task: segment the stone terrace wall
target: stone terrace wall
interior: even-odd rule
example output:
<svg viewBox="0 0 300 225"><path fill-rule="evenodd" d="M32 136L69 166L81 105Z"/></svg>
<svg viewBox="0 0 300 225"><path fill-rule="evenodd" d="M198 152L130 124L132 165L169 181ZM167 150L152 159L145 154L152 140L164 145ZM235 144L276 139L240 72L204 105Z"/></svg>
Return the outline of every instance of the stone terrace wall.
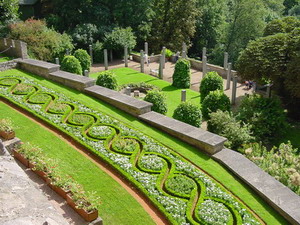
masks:
<svg viewBox="0 0 300 225"><path fill-rule="evenodd" d="M0 72L7 70L16 68L17 66L17 62L13 60L11 61L9 61L0 63Z"/></svg>
<svg viewBox="0 0 300 225"><path fill-rule="evenodd" d="M12 57L19 58L27 59L28 58L27 47L27 43L17 40L2 38L0 40L0 52L1 52L5 51L4 53L5 54ZM8 50L6 51L4 50Z"/></svg>

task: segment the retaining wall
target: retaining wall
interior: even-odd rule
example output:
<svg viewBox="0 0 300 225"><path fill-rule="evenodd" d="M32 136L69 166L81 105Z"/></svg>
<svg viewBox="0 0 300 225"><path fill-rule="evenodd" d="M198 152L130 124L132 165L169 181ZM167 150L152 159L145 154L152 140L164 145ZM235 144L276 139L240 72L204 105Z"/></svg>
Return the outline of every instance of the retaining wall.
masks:
<svg viewBox="0 0 300 225"><path fill-rule="evenodd" d="M0 72L7 70L16 68L17 66L17 62L13 60L11 61L9 61L0 63Z"/></svg>
<svg viewBox="0 0 300 225"><path fill-rule="evenodd" d="M27 47L27 43L17 40L10 39L4 38L0 38L0 52L4 52L5 50L4 54L12 57L19 58L27 59L28 58Z"/></svg>

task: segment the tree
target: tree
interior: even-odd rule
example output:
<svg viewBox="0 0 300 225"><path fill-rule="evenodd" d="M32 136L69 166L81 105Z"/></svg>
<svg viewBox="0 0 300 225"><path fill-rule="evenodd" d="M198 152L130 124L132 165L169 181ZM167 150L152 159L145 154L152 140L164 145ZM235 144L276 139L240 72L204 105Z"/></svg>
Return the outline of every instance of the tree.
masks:
<svg viewBox="0 0 300 225"><path fill-rule="evenodd" d="M19 1L17 0L1 0L0 3L0 37L6 37L9 31L8 28L8 24L12 22L17 20L19 16L18 12L19 6Z"/></svg>
<svg viewBox="0 0 300 225"><path fill-rule="evenodd" d="M290 10L295 6L299 4L300 4L300 0L284 0L284 3L283 4L285 8L284 9L284 15L288 15L289 11Z"/></svg>

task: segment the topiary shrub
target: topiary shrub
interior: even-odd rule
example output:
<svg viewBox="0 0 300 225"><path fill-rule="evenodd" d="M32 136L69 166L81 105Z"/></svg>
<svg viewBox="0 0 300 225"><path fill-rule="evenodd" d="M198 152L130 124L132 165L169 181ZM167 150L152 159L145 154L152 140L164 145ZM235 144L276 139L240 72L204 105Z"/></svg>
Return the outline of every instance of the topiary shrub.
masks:
<svg viewBox="0 0 300 225"><path fill-rule="evenodd" d="M61 70L68 72L77 74L82 75L82 68L78 59L73 56L69 55L68 55L64 57L61 63Z"/></svg>
<svg viewBox="0 0 300 225"><path fill-rule="evenodd" d="M188 60L184 59L180 59L176 62L175 69L173 76L173 84L171 84L175 87L182 88L189 88L190 86L190 63Z"/></svg>
<svg viewBox="0 0 300 225"><path fill-rule="evenodd" d="M206 75L202 80L200 86L201 101L203 101L205 97L209 94L210 91L221 90L223 90L223 80L221 76L216 72L213 71L206 74Z"/></svg>
<svg viewBox="0 0 300 225"><path fill-rule="evenodd" d="M207 123L207 127L208 131L212 132L227 138L228 139L225 143L225 146L232 149L237 150L242 147L243 144L247 144L254 140L255 139L251 136L250 127L249 125L241 123L234 118L230 113L226 111L224 112L220 110L216 110L218 111L210 114L210 119Z"/></svg>
<svg viewBox="0 0 300 225"><path fill-rule="evenodd" d="M225 111L230 111L230 99L225 95L223 91L219 90L215 90L217 91L211 91L204 99L202 105L202 109L203 117L206 119L210 119L210 118L209 114L218 110Z"/></svg>
<svg viewBox="0 0 300 225"><path fill-rule="evenodd" d="M169 49L166 48L165 53L166 58L171 58L174 53Z"/></svg>
<svg viewBox="0 0 300 225"><path fill-rule="evenodd" d="M88 70L89 71L90 71L91 63L91 58L89 54L88 54L86 50L81 49L77 49L74 54L74 55L79 61L81 65L82 69L82 71Z"/></svg>
<svg viewBox="0 0 300 225"><path fill-rule="evenodd" d="M148 91L148 92L145 97L144 100L153 104L154 105L150 108L154 111L162 114L166 114L167 110L166 98L165 97L161 92L153 90L154 91Z"/></svg>
<svg viewBox="0 0 300 225"><path fill-rule="evenodd" d="M201 126L202 118L202 114L200 105L196 105L189 102L182 102L182 103L178 105L178 106L174 111L173 118L191 125L196 127L200 127Z"/></svg>
<svg viewBox="0 0 300 225"><path fill-rule="evenodd" d="M115 75L115 74L110 71L104 71L99 74L96 83L97 85L105 87L113 90L117 90L118 86L117 81Z"/></svg>
<svg viewBox="0 0 300 225"><path fill-rule="evenodd" d="M281 134L286 126L286 118L284 110L281 105L280 99L276 98L264 98L259 95L250 95L252 96L245 97L242 101L240 106L238 110L237 118L242 121L251 125L251 130L254 136L259 140L264 140L273 138L277 135Z"/></svg>

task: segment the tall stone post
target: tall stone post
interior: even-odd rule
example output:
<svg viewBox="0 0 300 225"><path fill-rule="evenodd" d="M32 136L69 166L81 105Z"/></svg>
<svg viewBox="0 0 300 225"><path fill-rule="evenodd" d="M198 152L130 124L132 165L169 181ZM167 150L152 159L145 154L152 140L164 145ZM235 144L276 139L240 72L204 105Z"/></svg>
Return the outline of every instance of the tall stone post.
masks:
<svg viewBox="0 0 300 225"><path fill-rule="evenodd" d="M126 46L124 49L124 57L125 67L128 67L128 49Z"/></svg>
<svg viewBox="0 0 300 225"><path fill-rule="evenodd" d="M89 45L89 53L91 60L91 64L93 64L93 50L92 45Z"/></svg>
<svg viewBox="0 0 300 225"><path fill-rule="evenodd" d="M144 44L144 48L145 54L147 54L149 57L148 43L149 42L145 42Z"/></svg>
<svg viewBox="0 0 300 225"><path fill-rule="evenodd" d="M202 78L204 78L207 72L207 58L205 55L202 60Z"/></svg>
<svg viewBox="0 0 300 225"><path fill-rule="evenodd" d="M206 47L203 47L202 52L202 60L206 55L207 51Z"/></svg>
<svg viewBox="0 0 300 225"><path fill-rule="evenodd" d="M108 56L107 49L104 49L104 60L105 70L108 70Z"/></svg>
<svg viewBox="0 0 300 225"><path fill-rule="evenodd" d="M186 90L182 90L181 93L181 102L185 102L186 100Z"/></svg>
<svg viewBox="0 0 300 225"><path fill-rule="evenodd" d="M163 69L165 69L165 65L166 55L165 56L166 52L166 47L163 47L162 50L163 63L162 66L163 64Z"/></svg>
<svg viewBox="0 0 300 225"><path fill-rule="evenodd" d="M271 84L267 84L267 89L266 96L267 98L271 98L271 87L272 85Z"/></svg>
<svg viewBox="0 0 300 225"><path fill-rule="evenodd" d="M144 73L144 52L142 49L140 52L140 63L141 73Z"/></svg>
<svg viewBox="0 0 300 225"><path fill-rule="evenodd" d="M182 51L182 58L186 59L187 57L186 51Z"/></svg>
<svg viewBox="0 0 300 225"><path fill-rule="evenodd" d="M183 42L182 47L182 55L183 53L184 51L187 55L187 46L185 42Z"/></svg>
<svg viewBox="0 0 300 225"><path fill-rule="evenodd" d="M59 62L59 58L55 58L55 64L59 65L60 63Z"/></svg>
<svg viewBox="0 0 300 225"><path fill-rule="evenodd" d="M159 70L159 78L163 80L163 63L164 59L162 55L160 55L160 59Z"/></svg>
<svg viewBox="0 0 300 225"><path fill-rule="evenodd" d="M231 88L230 87L232 72L231 67L232 69L232 63L228 63L228 66L226 70L227 75L227 79L226 88L227 90Z"/></svg>
<svg viewBox="0 0 300 225"><path fill-rule="evenodd" d="M231 103L234 104L235 104L236 100L236 96L237 86L237 76L233 76L233 85L232 90Z"/></svg>
<svg viewBox="0 0 300 225"><path fill-rule="evenodd" d="M227 69L228 65L228 58L229 56L227 52L225 52L224 55L224 64L223 64L225 71Z"/></svg>
<svg viewBox="0 0 300 225"><path fill-rule="evenodd" d="M113 62L113 52L114 51L110 50L110 62Z"/></svg>
<svg viewBox="0 0 300 225"><path fill-rule="evenodd" d="M88 70L84 70L84 75L85 77L89 77L89 71Z"/></svg>

